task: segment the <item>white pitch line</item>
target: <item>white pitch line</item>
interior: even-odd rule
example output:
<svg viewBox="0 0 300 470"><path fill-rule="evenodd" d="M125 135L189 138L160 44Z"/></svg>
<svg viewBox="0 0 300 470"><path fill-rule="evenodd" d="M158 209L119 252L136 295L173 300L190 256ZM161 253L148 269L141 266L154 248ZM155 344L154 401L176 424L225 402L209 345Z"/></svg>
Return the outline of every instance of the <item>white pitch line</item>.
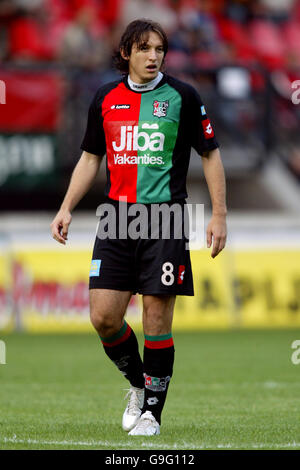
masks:
<svg viewBox="0 0 300 470"><path fill-rule="evenodd" d="M0 437L0 442L6 443L10 443L36 445L45 445L68 446L75 446L73 447L83 446L92 447L103 446L108 447L110 450L112 447L117 449L122 448L128 449L136 441L132 440L127 442L100 441L65 441L67 440L59 441L46 441L34 439L21 439L14 437L13 438L7 437ZM138 446L146 447L148 446L166 450L173 449L179 449L178 445L174 444L171 445L158 443L157 444L144 442ZM197 447L193 444L195 450ZM187 448L190 446L187 443L188 447L184 447Z"/></svg>
<svg viewBox="0 0 300 470"><path fill-rule="evenodd" d="M275 448L279 449L288 448L300 448L300 443L294 442L279 444L273 443L243 444L235 445L231 443L223 444L207 444L197 445L185 442L182 444L163 444L152 442L144 442L138 446L140 447L148 447L156 449L177 450L194 450L217 449L242 449L247 448L258 449L265 448L270 449ZM32 439L31 438L25 439L20 439L16 437L0 437L0 442L6 443L25 444L33 445L70 446L76 447L81 446L93 447L102 446L108 447L109 450L124 448L127 449L134 443L134 440L127 442L97 441L52 441Z"/></svg>

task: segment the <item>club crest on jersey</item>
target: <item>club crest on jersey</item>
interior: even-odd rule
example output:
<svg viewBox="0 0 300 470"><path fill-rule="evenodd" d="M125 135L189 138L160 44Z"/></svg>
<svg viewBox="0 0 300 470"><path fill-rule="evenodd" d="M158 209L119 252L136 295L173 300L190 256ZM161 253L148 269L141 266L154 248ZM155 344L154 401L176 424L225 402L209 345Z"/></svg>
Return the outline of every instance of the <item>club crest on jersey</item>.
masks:
<svg viewBox="0 0 300 470"><path fill-rule="evenodd" d="M169 105L169 101L168 100L164 101L159 101L155 100L153 103L153 115L157 117L165 117L167 114L167 110Z"/></svg>

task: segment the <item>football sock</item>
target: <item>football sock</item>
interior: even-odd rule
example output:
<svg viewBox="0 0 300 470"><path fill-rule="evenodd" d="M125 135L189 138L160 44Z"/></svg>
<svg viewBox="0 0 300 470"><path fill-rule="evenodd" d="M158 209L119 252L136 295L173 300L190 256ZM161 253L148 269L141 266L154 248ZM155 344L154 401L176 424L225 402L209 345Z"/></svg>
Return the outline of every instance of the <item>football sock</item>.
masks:
<svg viewBox="0 0 300 470"><path fill-rule="evenodd" d="M144 356L145 397L144 406L142 412L151 411L153 415L160 425L161 421L161 414L165 402L169 384L173 372L174 356L175 350L171 332L170 334L154 336L145 335Z"/></svg>
<svg viewBox="0 0 300 470"><path fill-rule="evenodd" d="M144 388L143 365L139 352L137 339L133 331L124 319L124 323L119 332L112 336L108 337L102 337L99 335L105 351L108 357L113 361L120 371L129 381L132 386L139 388Z"/></svg>

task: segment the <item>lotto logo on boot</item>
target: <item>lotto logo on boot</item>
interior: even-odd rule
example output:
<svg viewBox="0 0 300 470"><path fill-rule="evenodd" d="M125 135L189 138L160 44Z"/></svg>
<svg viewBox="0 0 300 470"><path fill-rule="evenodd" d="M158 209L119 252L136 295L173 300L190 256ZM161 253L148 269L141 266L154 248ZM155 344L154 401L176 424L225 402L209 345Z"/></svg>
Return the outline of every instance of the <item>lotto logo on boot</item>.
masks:
<svg viewBox="0 0 300 470"><path fill-rule="evenodd" d="M149 406L153 406L157 404L159 401L157 397L151 397L147 399L147 403Z"/></svg>

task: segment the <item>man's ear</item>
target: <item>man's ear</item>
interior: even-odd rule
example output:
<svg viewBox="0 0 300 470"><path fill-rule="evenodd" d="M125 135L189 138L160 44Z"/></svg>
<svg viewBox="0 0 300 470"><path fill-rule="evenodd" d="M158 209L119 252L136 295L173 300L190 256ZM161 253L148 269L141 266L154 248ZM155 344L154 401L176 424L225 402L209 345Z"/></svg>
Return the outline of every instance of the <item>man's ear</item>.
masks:
<svg viewBox="0 0 300 470"><path fill-rule="evenodd" d="M124 49L121 48L120 51L121 57L125 60L129 60L129 56L125 54Z"/></svg>

